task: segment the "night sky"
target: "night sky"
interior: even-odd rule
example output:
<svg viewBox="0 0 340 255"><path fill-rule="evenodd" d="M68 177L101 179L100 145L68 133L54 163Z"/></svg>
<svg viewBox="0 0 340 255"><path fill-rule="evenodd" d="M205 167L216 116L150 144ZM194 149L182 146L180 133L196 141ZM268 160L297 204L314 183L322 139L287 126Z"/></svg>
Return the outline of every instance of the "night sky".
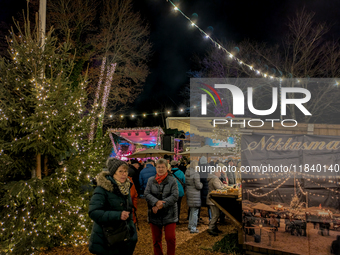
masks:
<svg viewBox="0 0 340 255"><path fill-rule="evenodd" d="M131 111L125 114L159 111L163 106L176 110L180 107L183 99L178 95L182 88L189 83L189 76L187 72L198 67L193 59L194 55L203 56L211 45L210 41L204 38L198 30L190 26L189 22L179 13L174 11L172 5L165 0L134 0L134 9L140 11L142 16L150 25L150 39L153 45L153 55L149 64L150 74L147 79L142 93L131 107ZM209 26L213 27L212 38L218 41L224 40L238 42L247 39L270 44L279 43L287 30L286 23L293 14L304 7L308 10L316 13L315 19L319 22L327 22L333 25L328 37L338 39L340 34L340 0L264 0L260 1L240 0L184 0L180 1L172 0L189 18L194 13L198 13L198 20L196 24L206 31ZM0 0L0 21L11 22L11 17L26 6L26 0Z"/></svg>
<svg viewBox="0 0 340 255"><path fill-rule="evenodd" d="M315 20L319 22L327 22L332 24L332 28L329 34L330 38L338 39L340 34L340 0L291 0L259 1L241 0L237 1L231 0L212 0L208 1L198 0L173 1L189 18L194 13L198 13L198 20L196 24L206 31L209 26L213 26L212 38L218 41L224 40L238 42L248 39L255 41L271 44L279 43L287 31L286 25L289 18L293 16L295 12L305 7L306 10L315 12ZM183 86L190 82L187 72L195 68L196 64L193 60L193 55L203 56L211 44L198 30L190 26L189 22L179 13L174 11L172 5L164 0L137 0L134 5L140 11L145 19L150 23L151 33L150 39L153 44L154 55L150 64L150 74L147 79L143 92L136 101L132 110L143 108L153 111L158 106L164 104L175 110L179 108L181 99L178 95ZM159 100L149 100L153 97Z"/></svg>

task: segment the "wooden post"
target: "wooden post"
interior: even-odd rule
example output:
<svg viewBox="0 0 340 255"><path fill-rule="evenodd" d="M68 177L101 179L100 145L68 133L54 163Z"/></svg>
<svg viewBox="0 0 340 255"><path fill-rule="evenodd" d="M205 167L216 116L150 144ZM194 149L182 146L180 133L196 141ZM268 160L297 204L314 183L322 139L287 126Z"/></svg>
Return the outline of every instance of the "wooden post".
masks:
<svg viewBox="0 0 340 255"><path fill-rule="evenodd" d="M37 178L41 179L41 154L39 153L36 157L36 176Z"/></svg>
<svg viewBox="0 0 340 255"><path fill-rule="evenodd" d="M241 246L244 242L243 235L243 229L238 227L238 242ZM246 240L246 237L245 238Z"/></svg>

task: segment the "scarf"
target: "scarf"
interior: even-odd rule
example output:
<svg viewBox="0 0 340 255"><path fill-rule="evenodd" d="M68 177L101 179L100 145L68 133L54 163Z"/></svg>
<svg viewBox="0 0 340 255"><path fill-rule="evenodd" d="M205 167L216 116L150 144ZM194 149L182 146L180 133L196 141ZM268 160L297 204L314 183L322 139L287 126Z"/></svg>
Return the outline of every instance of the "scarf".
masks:
<svg viewBox="0 0 340 255"><path fill-rule="evenodd" d="M159 184L167 177L168 173L167 171L166 174L159 176L157 172L155 179L158 183Z"/></svg>
<svg viewBox="0 0 340 255"><path fill-rule="evenodd" d="M123 183L122 183L116 179L115 180L120 191L123 195L127 195L129 194L130 186L130 182L127 178L126 181Z"/></svg>

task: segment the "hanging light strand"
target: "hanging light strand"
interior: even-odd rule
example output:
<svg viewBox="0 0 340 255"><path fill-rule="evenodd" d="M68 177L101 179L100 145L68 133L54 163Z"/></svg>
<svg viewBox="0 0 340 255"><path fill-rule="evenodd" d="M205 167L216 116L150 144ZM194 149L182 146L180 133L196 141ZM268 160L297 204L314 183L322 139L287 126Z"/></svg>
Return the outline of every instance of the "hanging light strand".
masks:
<svg viewBox="0 0 340 255"><path fill-rule="evenodd" d="M255 68L251 65L233 55L233 54L220 44L216 41L195 23L180 9L170 0L166 0L174 7L174 10L178 12L184 17L191 23L191 26L195 27L208 39L214 44L214 46L226 53L230 59L235 60L241 65L247 66L250 70L254 71L257 75L261 75L265 78L271 79L282 80L283 77L275 77L263 72L258 69Z"/></svg>
<svg viewBox="0 0 340 255"><path fill-rule="evenodd" d="M290 177L287 178L279 185L270 191L264 194L254 194L253 192L249 191L249 195L250 194L256 197L262 197L266 196L280 188L282 185L290 179Z"/></svg>

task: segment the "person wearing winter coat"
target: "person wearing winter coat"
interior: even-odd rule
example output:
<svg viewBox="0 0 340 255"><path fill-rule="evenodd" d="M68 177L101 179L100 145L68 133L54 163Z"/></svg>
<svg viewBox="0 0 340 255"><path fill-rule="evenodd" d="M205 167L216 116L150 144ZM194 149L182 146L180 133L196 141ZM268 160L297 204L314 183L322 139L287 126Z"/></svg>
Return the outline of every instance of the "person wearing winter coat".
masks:
<svg viewBox="0 0 340 255"><path fill-rule="evenodd" d="M177 224L179 224L180 216L181 202L184 195L185 176L184 174L178 167L179 162L174 160L172 161L171 162L171 171L173 175L177 181L179 193L179 197L177 202L178 214L178 220Z"/></svg>
<svg viewBox="0 0 340 255"><path fill-rule="evenodd" d="M156 175L156 171L155 164L153 160L149 160L146 164L146 167L141 171L139 176L140 192L142 194L144 194L144 191L145 189L149 178L154 176Z"/></svg>
<svg viewBox="0 0 340 255"><path fill-rule="evenodd" d="M156 176L149 178L144 194L148 205L148 221L150 225L152 233L154 255L163 255L162 244L162 230L164 226L165 238L167 245L167 255L174 255L176 246L176 235L175 231L176 227L176 223L178 220L177 209L178 191L178 187L176 179L168 173L167 165L167 161L163 159L159 159L156 163L156 169L157 173Z"/></svg>
<svg viewBox="0 0 340 255"><path fill-rule="evenodd" d="M182 158L179 163L179 164L178 168L185 174L187 169L187 165L188 165L185 159Z"/></svg>
<svg viewBox="0 0 340 255"><path fill-rule="evenodd" d="M228 184L231 185L236 184L236 181L235 172L232 171L233 166L236 170L236 166L234 164L233 160L228 160L227 165L226 165L230 171L228 170L226 173L228 180Z"/></svg>
<svg viewBox="0 0 340 255"><path fill-rule="evenodd" d="M131 162L130 166L129 164L128 175L130 177L132 177L132 179L136 187L136 189L139 196L140 189L139 184L139 176L140 172L139 169L140 165L138 161L136 159L132 159Z"/></svg>
<svg viewBox="0 0 340 255"><path fill-rule="evenodd" d="M207 178L209 174L209 170L208 169L209 165L207 163L207 158L204 156L202 156L199 161L200 171L199 170L200 179L203 185L202 189L201 190L201 206L200 211L201 209L203 207L208 207L208 209L209 221L211 218L211 212L209 206L206 204L207 198L209 191L208 182ZM199 216L200 214L200 212L199 211Z"/></svg>
<svg viewBox="0 0 340 255"><path fill-rule="evenodd" d="M108 171L101 172L96 178L97 186L95 189L89 205L89 216L94 221L89 244L89 250L92 254L103 255L114 255L127 254L132 255L134 251L137 241L137 233L132 216L132 200L130 194L130 189L133 184L128 180L128 166L125 162L112 157L107 163ZM103 227L106 226L118 227L126 223L130 236L129 240L119 244L108 247L108 243L104 235Z"/></svg>
<svg viewBox="0 0 340 255"><path fill-rule="evenodd" d="M193 161L190 165L190 168L188 168L185 174L186 182L187 204L189 207L189 211L190 211L188 228L191 234L192 233L200 233L197 229L198 215L199 209L201 205L201 190L203 186L203 185L200 180L200 176L198 172L196 172L196 167L199 163L197 161Z"/></svg>
<svg viewBox="0 0 340 255"><path fill-rule="evenodd" d="M208 233L211 235L216 236L221 232L217 227L217 221L220 215L220 211L218 207L212 203L208 195L207 200L207 205L209 205L211 210L211 217L212 217L210 222L209 225ZM219 171L215 171L208 176L207 181L208 179L209 193L210 193L214 190L221 189L225 186L224 185L219 178L220 178L221 173Z"/></svg>
<svg viewBox="0 0 340 255"><path fill-rule="evenodd" d="M338 255L340 255L340 235L337 235L337 239L332 242L331 249L331 254Z"/></svg>

